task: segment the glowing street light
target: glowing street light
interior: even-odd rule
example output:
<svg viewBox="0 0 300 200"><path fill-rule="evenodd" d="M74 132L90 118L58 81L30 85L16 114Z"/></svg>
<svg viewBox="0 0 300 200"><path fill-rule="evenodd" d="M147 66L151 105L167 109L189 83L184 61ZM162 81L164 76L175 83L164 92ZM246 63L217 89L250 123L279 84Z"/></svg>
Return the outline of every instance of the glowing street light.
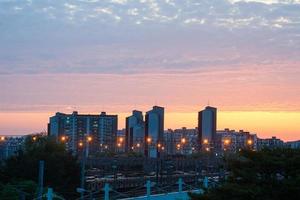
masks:
<svg viewBox="0 0 300 200"><path fill-rule="evenodd" d="M83 147L83 142L80 142L78 143L79 147Z"/></svg>
<svg viewBox="0 0 300 200"><path fill-rule="evenodd" d="M180 149L181 145L179 144L177 144L177 149Z"/></svg>
<svg viewBox="0 0 300 200"><path fill-rule="evenodd" d="M121 143L117 143L117 146L120 147L121 147Z"/></svg>
<svg viewBox="0 0 300 200"><path fill-rule="evenodd" d="M138 149L140 147L140 143L137 143L136 147L137 145Z"/></svg>
<svg viewBox="0 0 300 200"><path fill-rule="evenodd" d="M5 137L3 136L1 136L0 139L0 141L5 141Z"/></svg>
<svg viewBox="0 0 300 200"><path fill-rule="evenodd" d="M161 146L160 142L159 144L158 142L157 147L160 148Z"/></svg>
<svg viewBox="0 0 300 200"><path fill-rule="evenodd" d="M209 149L208 147L204 149L208 152L210 151L210 148Z"/></svg>
<svg viewBox="0 0 300 200"><path fill-rule="evenodd" d="M186 143L186 139L184 138L182 138L181 141L182 144L185 144Z"/></svg>
<svg viewBox="0 0 300 200"><path fill-rule="evenodd" d="M35 137L34 135L32 138L33 141L36 141L37 139L36 135Z"/></svg>
<svg viewBox="0 0 300 200"><path fill-rule="evenodd" d="M147 141L148 144L151 143L152 139L149 137L148 136Z"/></svg>
<svg viewBox="0 0 300 200"><path fill-rule="evenodd" d="M230 140L229 139L225 139L224 141L224 145L229 145L230 144Z"/></svg>
<svg viewBox="0 0 300 200"><path fill-rule="evenodd" d="M88 136L87 139L88 142L91 142L92 141L92 137L90 136Z"/></svg>
<svg viewBox="0 0 300 200"><path fill-rule="evenodd" d="M120 143L123 143L124 139L123 137L120 137L119 140Z"/></svg>
<svg viewBox="0 0 300 200"><path fill-rule="evenodd" d="M68 139L67 138L66 136L62 136L61 139L62 142L64 142Z"/></svg>
<svg viewBox="0 0 300 200"><path fill-rule="evenodd" d="M203 142L203 144L208 144L209 140L208 142L208 139L204 139Z"/></svg>
<svg viewBox="0 0 300 200"><path fill-rule="evenodd" d="M250 139L248 139L247 142L248 145L252 145L253 143L254 142Z"/></svg>

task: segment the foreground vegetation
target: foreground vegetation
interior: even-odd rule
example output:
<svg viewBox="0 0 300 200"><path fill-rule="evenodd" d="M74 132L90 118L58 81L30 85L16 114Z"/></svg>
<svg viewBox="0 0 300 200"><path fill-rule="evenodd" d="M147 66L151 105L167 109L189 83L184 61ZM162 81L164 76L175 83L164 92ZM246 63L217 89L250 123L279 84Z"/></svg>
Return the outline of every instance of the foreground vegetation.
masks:
<svg viewBox="0 0 300 200"><path fill-rule="evenodd" d="M79 185L79 165L76 158L66 151L64 145L56 142L54 138L38 136L33 137L28 137L25 142L24 149L19 152L17 156L12 157L4 162L1 166L0 171L0 199L11 200L19 199L21 195L25 195L26 199L33 199L37 195L38 172L39 160L45 160L44 183L44 188L52 187L57 194L66 198L67 199L74 199L79 194L76 194L76 189Z"/></svg>
<svg viewBox="0 0 300 200"><path fill-rule="evenodd" d="M239 155L227 157L225 160L226 167L230 174L220 186L205 191L204 195L191 195L192 200L286 200L300 200L300 150L286 149L275 149L273 150L265 150L257 152L251 151L242 151Z"/></svg>

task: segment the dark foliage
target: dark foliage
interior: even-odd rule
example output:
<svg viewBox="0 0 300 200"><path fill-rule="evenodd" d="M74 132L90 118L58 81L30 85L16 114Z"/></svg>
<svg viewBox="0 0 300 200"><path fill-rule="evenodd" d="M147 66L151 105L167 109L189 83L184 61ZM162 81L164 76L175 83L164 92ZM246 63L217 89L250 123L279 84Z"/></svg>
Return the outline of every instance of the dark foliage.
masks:
<svg viewBox="0 0 300 200"><path fill-rule="evenodd" d="M78 195L76 193L76 188L79 184L79 165L77 162L77 158L73 156L68 152L65 149L64 145L56 142L55 138L41 137L34 137L35 141L31 136L27 138L25 143L24 150L20 151L18 155L7 160L4 165L2 171L2 179L3 184L8 184L14 182L25 180L31 180L37 183L38 181L38 168L40 160L44 160L45 164L44 181L44 186L53 188L55 192L67 198L73 198Z"/></svg>
<svg viewBox="0 0 300 200"><path fill-rule="evenodd" d="M227 167L230 174L226 181L221 186L207 191L202 195L191 195L192 199L197 200L286 200L284 199L293 200L300 200L300 150L286 149L276 149L272 150L265 150L257 152L251 151L242 151L238 156L226 158Z"/></svg>

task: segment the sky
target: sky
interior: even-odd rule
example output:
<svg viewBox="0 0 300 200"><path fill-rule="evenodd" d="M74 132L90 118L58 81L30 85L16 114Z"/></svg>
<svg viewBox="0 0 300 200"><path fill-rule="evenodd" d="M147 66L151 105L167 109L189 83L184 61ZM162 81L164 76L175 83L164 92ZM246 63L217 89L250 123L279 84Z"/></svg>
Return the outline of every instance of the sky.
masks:
<svg viewBox="0 0 300 200"><path fill-rule="evenodd" d="M242 129L256 133L261 137L270 137L274 135L285 140L300 140L300 0L107 0L0 0L0 135L26 134L45 130L49 117L58 111L69 113L76 109L81 113L98 113L104 111L120 115L119 128L124 128L124 119L133 109L150 110L153 105L160 105L166 108L166 128L195 127L197 123L197 112L208 104L219 108L218 128Z"/></svg>

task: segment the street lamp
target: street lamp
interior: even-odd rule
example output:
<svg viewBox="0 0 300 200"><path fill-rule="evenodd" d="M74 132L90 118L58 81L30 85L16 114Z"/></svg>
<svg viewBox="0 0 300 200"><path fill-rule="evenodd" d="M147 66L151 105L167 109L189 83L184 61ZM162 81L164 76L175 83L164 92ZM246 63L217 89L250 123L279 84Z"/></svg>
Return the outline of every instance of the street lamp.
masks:
<svg viewBox="0 0 300 200"><path fill-rule="evenodd" d="M226 139L222 142L224 142L224 151L226 151L228 146L229 146L231 142L230 139Z"/></svg>
<svg viewBox="0 0 300 200"><path fill-rule="evenodd" d="M1 142L5 141L6 137L5 139L5 136L1 136L0 139Z"/></svg>
<svg viewBox="0 0 300 200"><path fill-rule="evenodd" d="M78 144L80 148L83 148L82 153L83 153L81 165L82 165L81 168L81 175L80 188L84 189L85 181L85 167L86 159L88 151L88 149L87 149L90 142L92 142L92 137L90 136L88 136L84 138L84 140L79 142ZM84 198L84 194L82 191L81 196L81 200L85 199Z"/></svg>
<svg viewBox="0 0 300 200"><path fill-rule="evenodd" d="M231 141L229 139L225 139L224 141L224 145L229 145Z"/></svg>
<svg viewBox="0 0 300 200"><path fill-rule="evenodd" d="M147 139L147 143L150 144L152 141L151 137L148 137Z"/></svg>
<svg viewBox="0 0 300 200"><path fill-rule="evenodd" d="M181 141L182 144L185 144L186 143L186 139L184 138L182 138Z"/></svg>
<svg viewBox="0 0 300 200"><path fill-rule="evenodd" d="M183 148L182 149L182 154L185 154L184 150L185 152L185 149L184 145L185 145L187 141L186 142L186 138L181 138L181 143Z"/></svg>
<svg viewBox="0 0 300 200"><path fill-rule="evenodd" d="M181 146L182 145L178 144L176 146L178 151L179 149L180 151Z"/></svg>
<svg viewBox="0 0 300 200"><path fill-rule="evenodd" d="M247 142L248 145L252 145L253 143L254 142L250 139L248 139Z"/></svg>
<svg viewBox="0 0 300 200"><path fill-rule="evenodd" d="M122 149L121 148L123 144L124 140L124 138L123 137L119 137L117 140L118 153L119 151L120 153Z"/></svg>
<svg viewBox="0 0 300 200"><path fill-rule="evenodd" d="M87 136L87 141L90 142L92 141L92 137L91 136Z"/></svg>
<svg viewBox="0 0 300 200"><path fill-rule="evenodd" d="M78 143L79 147L83 147L83 142L80 142Z"/></svg>
<svg viewBox="0 0 300 200"><path fill-rule="evenodd" d="M66 136L61 136L60 141L62 142L66 142L67 138Z"/></svg>
<svg viewBox="0 0 300 200"><path fill-rule="evenodd" d="M208 139L204 139L203 142L203 144L208 144L209 143Z"/></svg>

